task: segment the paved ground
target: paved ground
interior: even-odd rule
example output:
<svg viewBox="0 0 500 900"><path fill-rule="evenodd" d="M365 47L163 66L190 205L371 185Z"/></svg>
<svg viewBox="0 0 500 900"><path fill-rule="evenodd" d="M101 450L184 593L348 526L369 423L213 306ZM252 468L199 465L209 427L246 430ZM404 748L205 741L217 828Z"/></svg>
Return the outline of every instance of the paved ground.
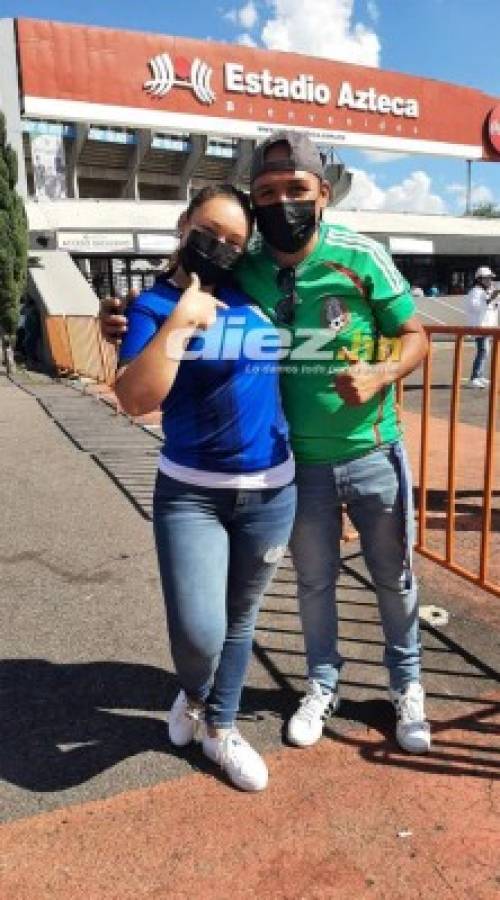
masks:
<svg viewBox="0 0 500 900"><path fill-rule="evenodd" d="M448 341L433 341L431 364L431 416L448 420L450 411L450 389L453 377L454 345ZM461 376L461 394L459 408L459 418L461 422L485 428L487 421L489 392L485 390L470 388L468 384L474 356L475 346L472 341L467 341L464 346ZM405 408L420 414L422 398L421 390L422 384L422 371L418 370L405 379Z"/></svg>
<svg viewBox="0 0 500 900"><path fill-rule="evenodd" d="M195 748L183 756L175 754L166 739L164 717L175 691L148 517L157 436L131 424L96 399L41 378L27 381L29 394L0 375L0 505L3 527L0 532L0 597L5 624L0 637L0 695L3 727L0 754L0 897L4 900L59 898L212 897L360 898L491 898L498 890L495 848L498 694L495 672L500 626L497 601L419 560L422 602L439 602L452 612L445 630L425 629L425 678L435 739L433 754L420 761L399 753L392 737L392 715L386 699L381 634L373 594L355 544L346 546L339 592L342 650L348 661L344 671L341 709L320 746L304 753L283 745L283 725L304 685L304 660L291 563L285 559L261 612L240 728L267 757L272 783L265 795L251 798L231 790Z"/></svg>
<svg viewBox="0 0 500 900"><path fill-rule="evenodd" d="M467 316L465 304L465 298L462 294L432 298L423 297L415 300L419 316L423 325L457 325L462 326L467 324Z"/></svg>

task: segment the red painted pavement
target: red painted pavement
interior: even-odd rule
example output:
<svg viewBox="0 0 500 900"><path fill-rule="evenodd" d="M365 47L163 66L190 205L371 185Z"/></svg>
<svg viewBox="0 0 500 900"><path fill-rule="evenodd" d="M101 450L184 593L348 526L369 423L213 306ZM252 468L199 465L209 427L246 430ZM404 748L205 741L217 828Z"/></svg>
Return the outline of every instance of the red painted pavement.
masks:
<svg viewBox="0 0 500 900"><path fill-rule="evenodd" d="M29 900L161 898L310 898L424 900L491 900L499 895L498 784L494 785L494 763L484 754L492 727L490 697L467 717L435 725L435 753L422 760L400 755L375 730L357 731L338 739L324 738L318 746L303 751L286 748L267 756L271 776L269 790L259 795L241 794L214 777L198 774L103 801L46 814L0 827L0 895L3 900Z"/></svg>

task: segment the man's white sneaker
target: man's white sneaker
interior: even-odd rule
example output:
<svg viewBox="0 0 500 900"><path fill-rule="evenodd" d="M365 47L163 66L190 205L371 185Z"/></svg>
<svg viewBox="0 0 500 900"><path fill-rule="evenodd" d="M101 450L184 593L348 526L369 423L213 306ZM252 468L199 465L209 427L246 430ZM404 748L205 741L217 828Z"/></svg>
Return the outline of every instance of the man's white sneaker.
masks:
<svg viewBox="0 0 500 900"><path fill-rule="evenodd" d="M469 386L471 387L483 389L486 387L482 379L478 378L474 378L469 381Z"/></svg>
<svg viewBox="0 0 500 900"><path fill-rule="evenodd" d="M268 779L268 770L264 760L241 735L235 727L223 731L218 737L210 737L206 731L202 743L202 748L205 755L220 766L234 785L243 791L261 791L267 787Z"/></svg>
<svg viewBox="0 0 500 900"><path fill-rule="evenodd" d="M480 380L484 388L488 387L490 383L490 380L487 378L481 376L479 380Z"/></svg>
<svg viewBox="0 0 500 900"><path fill-rule="evenodd" d="M177 747L185 746L195 739L200 723L203 718L203 707L190 701L182 689L178 695L171 708L168 719L168 729L170 741Z"/></svg>
<svg viewBox="0 0 500 900"><path fill-rule="evenodd" d="M390 697L397 714L396 737L400 747L409 753L418 754L429 752L431 745L430 727L425 717L424 702L424 691L419 682L411 682L404 692L390 691Z"/></svg>
<svg viewBox="0 0 500 900"><path fill-rule="evenodd" d="M336 712L339 704L339 698L335 691L324 692L320 684L316 680L311 680L307 692L301 700L297 711L291 718L288 724L287 735L289 741L296 746L305 747L313 745L321 738L325 719Z"/></svg>

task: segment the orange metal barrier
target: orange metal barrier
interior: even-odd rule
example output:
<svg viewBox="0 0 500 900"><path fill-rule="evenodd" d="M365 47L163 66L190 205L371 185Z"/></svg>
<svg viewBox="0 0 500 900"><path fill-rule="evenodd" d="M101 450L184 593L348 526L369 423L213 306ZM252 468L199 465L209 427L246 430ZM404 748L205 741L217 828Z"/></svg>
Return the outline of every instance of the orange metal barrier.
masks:
<svg viewBox="0 0 500 900"><path fill-rule="evenodd" d="M500 585L489 578L490 551L492 528L492 504L496 438L496 424L500 375L500 329L445 326L425 326L430 345L429 353L424 363L420 432L421 436L417 550L424 556L473 583L500 597ZM459 410L464 340L468 336L486 336L492 339L492 352L485 449L483 462L481 534L477 572L457 563L455 549L456 542L457 442L459 426ZM447 456L446 513L446 531L445 551L442 555L428 545L428 509L430 449L431 445L431 387L434 346L432 339L434 335L447 335L454 344L453 373L451 389ZM401 406L403 399L403 387L398 385L398 401Z"/></svg>
<svg viewBox="0 0 500 900"><path fill-rule="evenodd" d="M104 371L99 348L97 333L98 321L92 317L70 316L66 320L73 356L75 371L78 374L95 379L96 381L101 382L105 380Z"/></svg>
<svg viewBox="0 0 500 900"><path fill-rule="evenodd" d="M59 374L61 372L66 372L70 373L74 371L74 366L73 359L65 317L63 316L48 316L43 321L48 348L49 348L54 366Z"/></svg>
<svg viewBox="0 0 500 900"><path fill-rule="evenodd" d="M111 386L114 382L117 364L118 352L116 346L103 339L99 323L97 321L97 338L103 366L104 378L104 382Z"/></svg>
<svg viewBox="0 0 500 900"><path fill-rule="evenodd" d="M115 347L102 340L99 319L91 316L48 316L44 321L47 341L54 366L59 373L76 374L91 378L100 383L113 384L117 356Z"/></svg>

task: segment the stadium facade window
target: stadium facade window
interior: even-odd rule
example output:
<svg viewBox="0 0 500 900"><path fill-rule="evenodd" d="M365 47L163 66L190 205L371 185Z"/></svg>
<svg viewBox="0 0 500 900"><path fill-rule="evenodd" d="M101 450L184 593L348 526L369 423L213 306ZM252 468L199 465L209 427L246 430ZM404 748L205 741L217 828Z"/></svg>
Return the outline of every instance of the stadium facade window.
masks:
<svg viewBox="0 0 500 900"><path fill-rule="evenodd" d="M192 148L192 144L189 135L163 134L154 134L152 137L151 148L157 150L166 150L176 152L191 152Z"/></svg>
<svg viewBox="0 0 500 900"><path fill-rule="evenodd" d="M73 124L50 121L24 119L22 125L23 132L30 135L37 134L43 134L54 135L66 138L74 138L77 130Z"/></svg>
<svg viewBox="0 0 500 900"><path fill-rule="evenodd" d="M134 131L129 129L120 129L96 126L90 126L88 134L88 140L107 143L133 145L137 143L137 137Z"/></svg>
<svg viewBox="0 0 500 900"><path fill-rule="evenodd" d="M208 137L205 155L208 156L214 156L228 158L236 158L238 155L238 149L239 143L237 139L225 139Z"/></svg>

